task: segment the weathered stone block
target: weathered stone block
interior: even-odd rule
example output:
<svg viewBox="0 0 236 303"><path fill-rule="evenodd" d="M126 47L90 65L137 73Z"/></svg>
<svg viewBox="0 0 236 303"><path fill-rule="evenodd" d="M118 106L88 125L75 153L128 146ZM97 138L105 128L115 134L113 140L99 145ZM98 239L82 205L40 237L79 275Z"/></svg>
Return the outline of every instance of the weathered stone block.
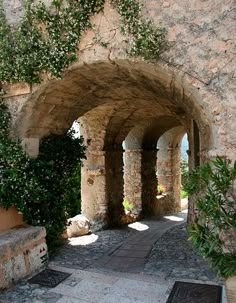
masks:
<svg viewBox="0 0 236 303"><path fill-rule="evenodd" d="M45 240L46 232L43 227L38 227L25 226L9 230L0 234L0 290L9 286L14 282L29 275L38 270L44 267L44 266L47 261L47 246Z"/></svg>
<svg viewBox="0 0 236 303"><path fill-rule="evenodd" d="M1 265L2 269L2 276L3 278L1 282L0 280L0 288L4 288L5 285L9 283L14 282L27 275L27 271L23 253L20 255L16 256L9 259Z"/></svg>
<svg viewBox="0 0 236 303"><path fill-rule="evenodd" d="M84 235L88 234L90 230L90 223L88 219L84 216L80 214L68 220L68 224L69 224L66 231L68 238L81 236Z"/></svg>

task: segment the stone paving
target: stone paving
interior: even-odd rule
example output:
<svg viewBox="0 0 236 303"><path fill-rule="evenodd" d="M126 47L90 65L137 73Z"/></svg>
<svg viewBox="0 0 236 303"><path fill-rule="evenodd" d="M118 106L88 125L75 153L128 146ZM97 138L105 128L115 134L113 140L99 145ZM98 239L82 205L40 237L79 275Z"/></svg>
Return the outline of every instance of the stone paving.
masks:
<svg viewBox="0 0 236 303"><path fill-rule="evenodd" d="M49 267L55 269L71 273L71 276L54 288L48 288L22 281L8 290L0 293L0 303L118 303L151 303L156 302L165 303L175 280L196 281L203 283L222 284L209 269L207 263L194 253L186 238L184 214L163 218L159 220L145 220L134 224L129 227L118 230L105 230L87 236L71 239L49 263Z"/></svg>

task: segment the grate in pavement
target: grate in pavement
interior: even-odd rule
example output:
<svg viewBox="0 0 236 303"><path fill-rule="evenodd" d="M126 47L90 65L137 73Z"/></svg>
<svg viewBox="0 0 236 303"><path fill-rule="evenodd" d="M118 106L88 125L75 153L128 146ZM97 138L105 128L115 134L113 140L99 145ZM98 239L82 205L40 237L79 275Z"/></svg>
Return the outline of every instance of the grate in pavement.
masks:
<svg viewBox="0 0 236 303"><path fill-rule="evenodd" d="M63 272L50 269L46 269L44 270L32 278L28 280L29 282L33 284L37 284L48 287L52 288L56 286L70 276L72 274L70 274Z"/></svg>
<svg viewBox="0 0 236 303"><path fill-rule="evenodd" d="M220 286L203 284L184 282L176 281L174 285L166 303L221 303L222 291L222 287Z"/></svg>

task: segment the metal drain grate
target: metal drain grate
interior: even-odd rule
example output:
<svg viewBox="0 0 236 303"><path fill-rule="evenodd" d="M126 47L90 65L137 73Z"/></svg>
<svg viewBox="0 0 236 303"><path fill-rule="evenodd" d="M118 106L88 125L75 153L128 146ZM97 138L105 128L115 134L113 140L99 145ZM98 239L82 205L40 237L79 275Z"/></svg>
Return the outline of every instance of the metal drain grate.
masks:
<svg viewBox="0 0 236 303"><path fill-rule="evenodd" d="M44 270L32 278L28 280L30 283L34 284L38 284L44 286L53 288L70 276L71 274L50 269L46 269Z"/></svg>
<svg viewBox="0 0 236 303"><path fill-rule="evenodd" d="M176 281L173 287L169 297L166 303L221 303L222 292L222 288L221 286L192 283Z"/></svg>

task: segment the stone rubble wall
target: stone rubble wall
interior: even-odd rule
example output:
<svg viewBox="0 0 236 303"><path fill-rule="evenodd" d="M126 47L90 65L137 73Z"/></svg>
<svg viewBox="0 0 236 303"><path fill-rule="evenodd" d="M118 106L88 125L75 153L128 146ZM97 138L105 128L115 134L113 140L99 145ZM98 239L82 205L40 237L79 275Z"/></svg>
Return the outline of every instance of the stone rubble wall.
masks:
<svg viewBox="0 0 236 303"><path fill-rule="evenodd" d="M141 166L142 150L125 150L124 173L124 198L126 198L129 202L129 203L133 205L132 213L138 215L141 213L142 207L142 187L141 170Z"/></svg>
<svg viewBox="0 0 236 303"><path fill-rule="evenodd" d="M16 228L0 233L0 290L8 287L20 279L24 278L38 271L44 267L47 263L48 256L47 253L47 246L45 241L46 233L45 229L42 227L36 227L24 226L26 227Z"/></svg>

